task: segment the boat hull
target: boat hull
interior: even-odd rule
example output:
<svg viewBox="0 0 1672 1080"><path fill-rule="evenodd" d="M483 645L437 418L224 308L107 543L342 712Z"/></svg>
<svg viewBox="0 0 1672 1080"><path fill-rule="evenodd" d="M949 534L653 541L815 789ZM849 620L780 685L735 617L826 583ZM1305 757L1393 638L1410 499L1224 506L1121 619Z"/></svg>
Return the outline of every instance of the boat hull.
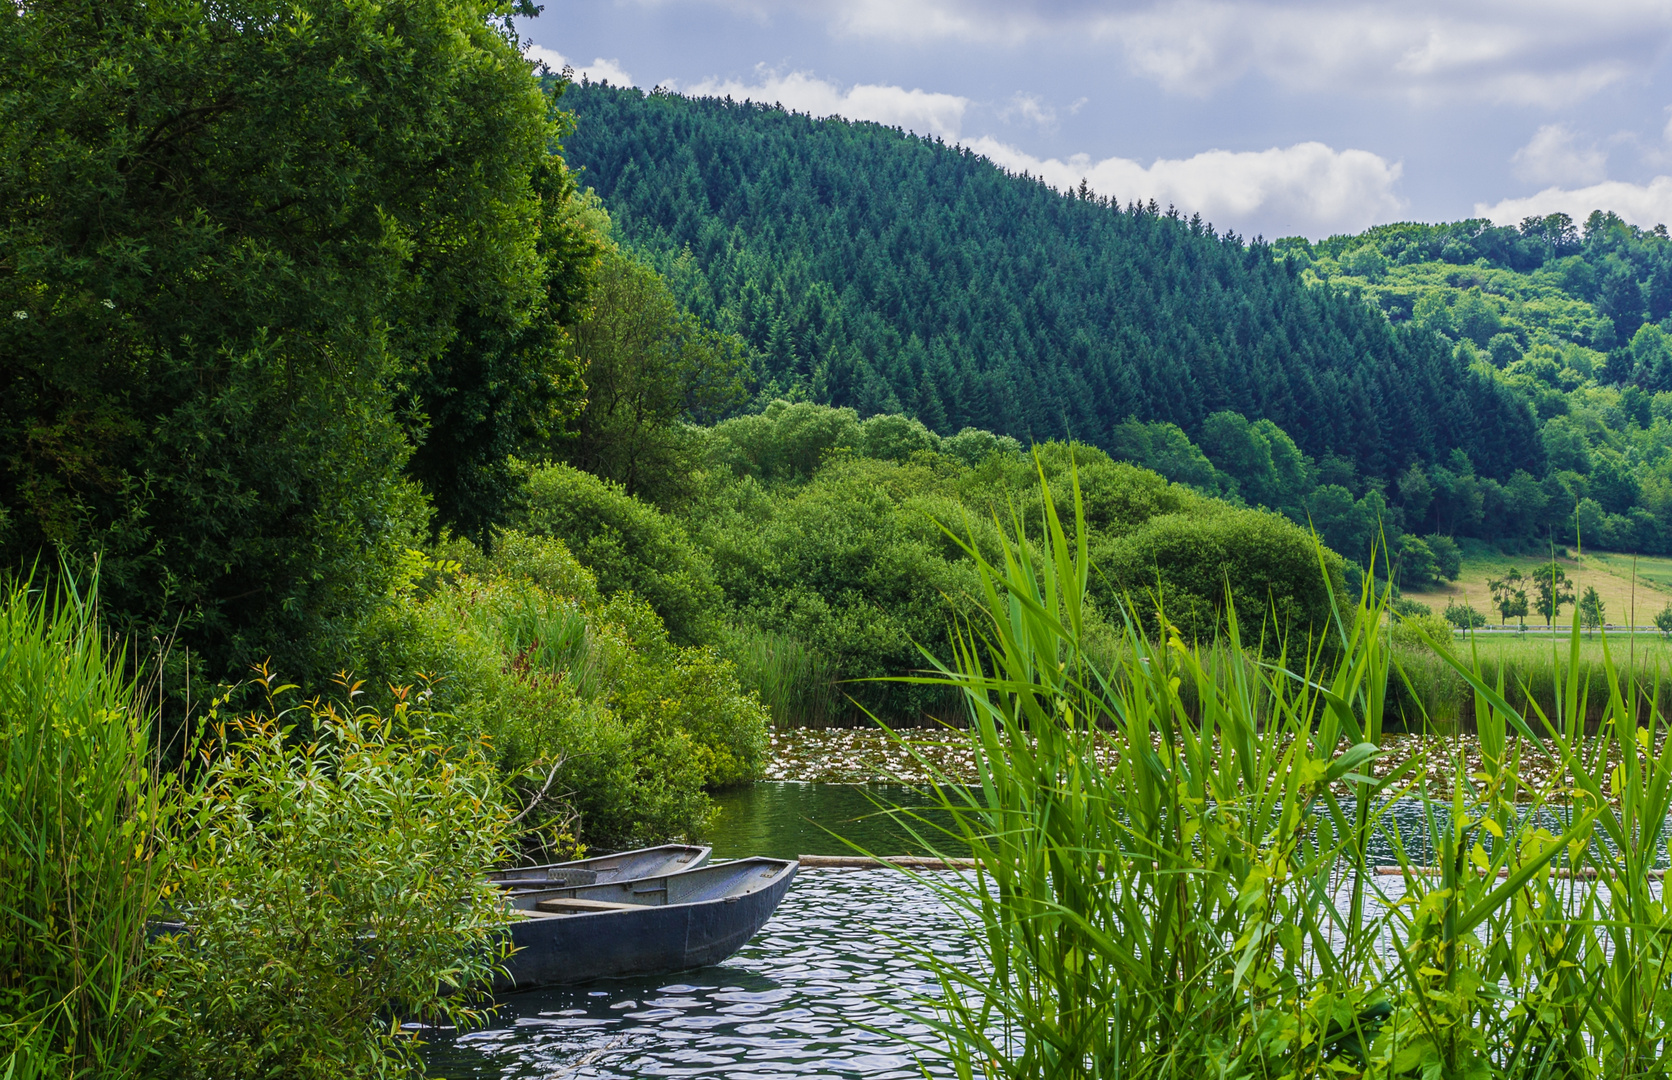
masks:
<svg viewBox="0 0 1672 1080"><path fill-rule="evenodd" d="M723 962L750 940L768 920L791 885L797 868L794 863L783 863L773 876L754 891L685 903L653 904L567 915L524 918L509 927L515 949L495 987L498 992L580 983L602 978L664 974ZM576 889L569 894L588 895L596 890Z"/></svg>

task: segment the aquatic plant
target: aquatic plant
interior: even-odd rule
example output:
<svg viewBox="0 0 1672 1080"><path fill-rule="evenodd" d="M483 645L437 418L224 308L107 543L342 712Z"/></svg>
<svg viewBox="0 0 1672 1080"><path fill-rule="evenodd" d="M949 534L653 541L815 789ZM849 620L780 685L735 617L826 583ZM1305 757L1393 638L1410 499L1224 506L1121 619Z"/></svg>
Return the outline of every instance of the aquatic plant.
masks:
<svg viewBox="0 0 1672 1080"><path fill-rule="evenodd" d="M1131 614L1119 649L1088 652L1085 596L1092 571L1078 498L1070 528L1045 498L1039 538L1026 544L1018 520L997 560L969 547L980 576L982 611L962 626L953 655L922 678L964 693L979 781L973 788L946 776L932 786L936 814L905 814L925 847L978 860L978 875L923 875L978 935L985 963L977 968L946 963L926 944L921 959L939 975L941 994L920 1004L934 1052L951 1054L962 1077L1483 1077L1668 1076L1672 1015L1668 916L1649 873L1661 860L1672 793L1672 748L1654 689L1623 680L1603 642L1600 680L1580 678L1578 626L1551 667L1554 695L1511 704L1506 681L1444 646L1429 653L1466 684L1480 751L1470 767L1457 744L1433 738L1396 766L1379 762L1391 689L1404 681L1389 640L1388 597L1371 586L1341 601L1329 636L1262 651L1245 646L1233 604L1220 647L1248 662L1209 664L1210 651L1171 630L1164 596L1144 597L1163 632L1149 635ZM1422 825L1402 833L1389 813L1403 799ZM1432 795L1433 774L1450 779Z"/></svg>

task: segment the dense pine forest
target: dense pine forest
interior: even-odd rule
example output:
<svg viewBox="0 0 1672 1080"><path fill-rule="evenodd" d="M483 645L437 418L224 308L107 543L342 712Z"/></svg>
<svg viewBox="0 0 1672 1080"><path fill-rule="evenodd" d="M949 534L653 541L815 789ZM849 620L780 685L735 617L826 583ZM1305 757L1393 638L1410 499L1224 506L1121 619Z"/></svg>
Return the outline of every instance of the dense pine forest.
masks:
<svg viewBox="0 0 1672 1080"><path fill-rule="evenodd" d="M761 355L761 395L801 394L868 413L905 410L944 434L972 425L1027 440L1067 436L1108 447L1113 428L1130 417L1174 423L1192 435L1217 410L1273 421L1313 458L1342 457L1364 476L1391 479L1411 461L1436 461L1461 448L1484 474L1507 478L1517 467L1540 462L1535 422L1519 398L1472 371L1430 335L1399 331L1349 295L1306 287L1268 248L1154 206L1121 206L1085 191L1063 195L1027 177L1012 177L972 152L869 124L813 119L768 106L583 85L567 97L578 118L568 157L614 215L623 236L653 257L688 306L700 316L743 336Z"/></svg>
<svg viewBox="0 0 1672 1080"><path fill-rule="evenodd" d="M565 98L578 117L568 157L613 216L620 239L661 272L688 311L744 341L752 353L756 408L775 397L805 398L874 414L904 411L943 435L971 425L1023 440L1073 437L1216 496L1269 507L1314 524L1332 546L1363 563L1378 537L1409 551L1417 579L1455 562L1453 539L1509 545L1584 544L1649 552L1672 551L1672 396L1672 351L1660 323L1672 312L1672 251L1663 229L1646 232L1600 212L1579 226L1561 215L1504 228L1483 221L1378 227L1357 238L1246 240L1176 211L1085 189L1058 192L1036 178L1010 175L968 150L871 124L815 119L773 106L585 84Z"/></svg>

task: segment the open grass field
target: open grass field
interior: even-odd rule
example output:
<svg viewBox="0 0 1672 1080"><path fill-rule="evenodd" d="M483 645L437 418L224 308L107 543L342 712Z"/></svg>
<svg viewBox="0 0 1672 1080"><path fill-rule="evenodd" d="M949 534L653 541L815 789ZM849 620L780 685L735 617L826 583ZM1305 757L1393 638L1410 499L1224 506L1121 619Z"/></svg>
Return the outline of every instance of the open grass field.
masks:
<svg viewBox="0 0 1672 1080"><path fill-rule="evenodd" d="M1645 625L1672 599L1672 558L1604 552L1586 552L1581 559L1566 557L1557 560L1575 586L1575 596L1582 595L1585 586L1594 586L1603 600L1607 623ZM1492 609L1488 579L1500 577L1513 567L1528 576L1544 561L1533 555L1505 555L1484 548L1466 552L1459 580L1424 590L1405 590L1404 597L1430 605L1437 616L1455 599L1467 599L1474 607L1487 613L1491 623L1498 624L1498 614ZM1572 606L1564 606L1558 624L1571 616ZM1541 620L1529 615L1528 623Z"/></svg>

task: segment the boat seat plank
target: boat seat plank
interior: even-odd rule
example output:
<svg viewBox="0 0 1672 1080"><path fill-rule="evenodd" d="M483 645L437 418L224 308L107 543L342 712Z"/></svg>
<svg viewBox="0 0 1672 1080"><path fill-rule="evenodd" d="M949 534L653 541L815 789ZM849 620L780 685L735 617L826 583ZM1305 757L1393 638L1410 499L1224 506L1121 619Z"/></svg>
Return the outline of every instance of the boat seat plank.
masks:
<svg viewBox="0 0 1672 1080"><path fill-rule="evenodd" d="M551 898L537 902L536 906L537 910L550 913L570 913L632 909L642 909L643 905L592 900L577 898Z"/></svg>

